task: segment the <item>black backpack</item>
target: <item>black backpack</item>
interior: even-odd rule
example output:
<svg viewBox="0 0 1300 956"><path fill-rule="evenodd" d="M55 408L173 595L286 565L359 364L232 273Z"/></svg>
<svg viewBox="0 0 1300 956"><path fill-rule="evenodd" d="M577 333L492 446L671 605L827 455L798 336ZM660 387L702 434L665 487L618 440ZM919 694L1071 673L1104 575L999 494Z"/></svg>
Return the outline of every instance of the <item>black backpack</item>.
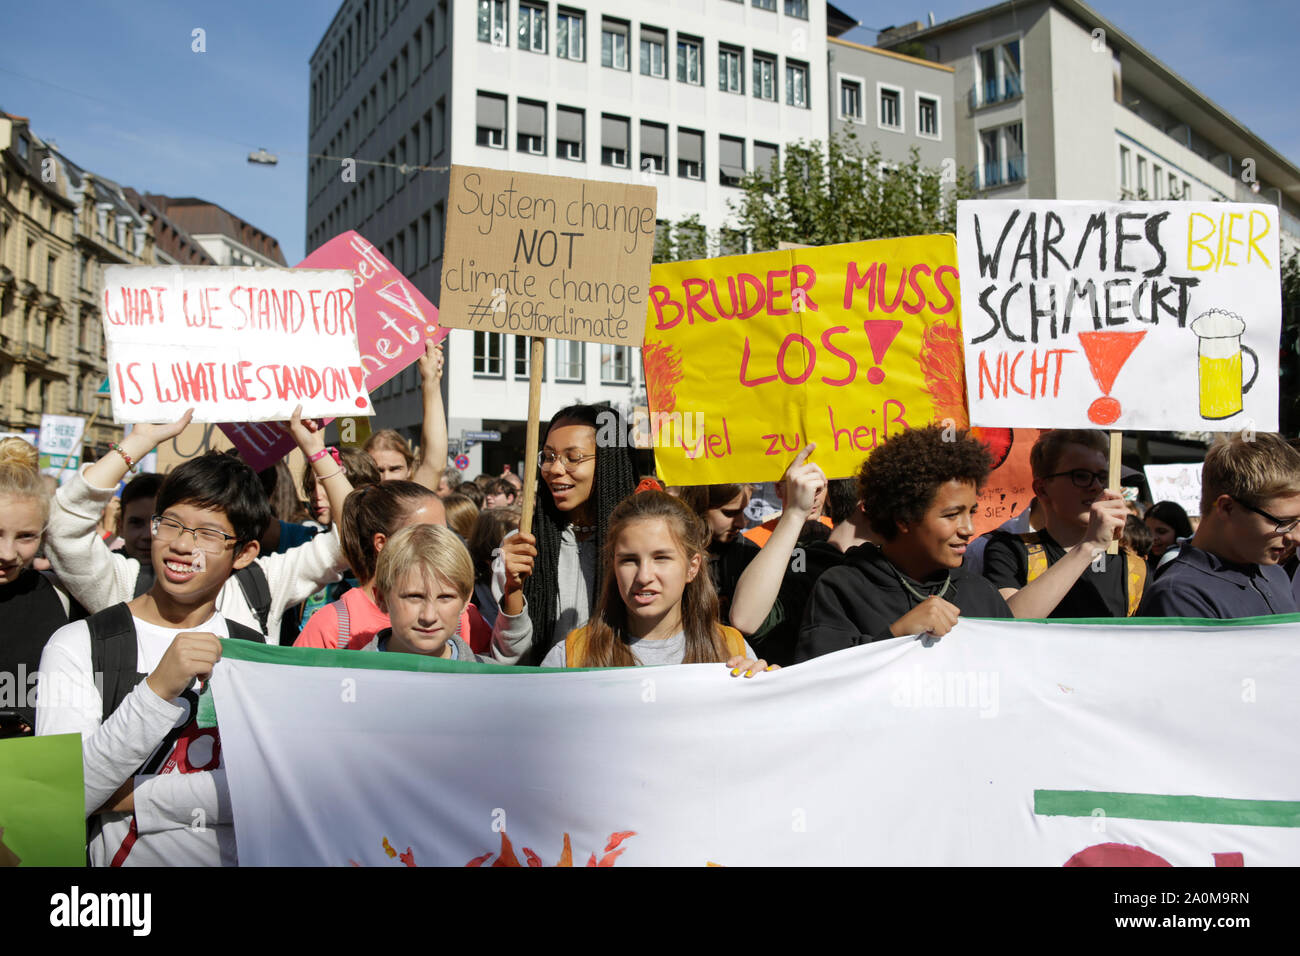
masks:
<svg viewBox="0 0 1300 956"><path fill-rule="evenodd" d="M129 606L122 602L86 618L90 634L92 674L102 675L102 720L106 721L141 680L149 675L138 672L136 631ZM252 629L227 619L229 637L265 644L265 637Z"/></svg>

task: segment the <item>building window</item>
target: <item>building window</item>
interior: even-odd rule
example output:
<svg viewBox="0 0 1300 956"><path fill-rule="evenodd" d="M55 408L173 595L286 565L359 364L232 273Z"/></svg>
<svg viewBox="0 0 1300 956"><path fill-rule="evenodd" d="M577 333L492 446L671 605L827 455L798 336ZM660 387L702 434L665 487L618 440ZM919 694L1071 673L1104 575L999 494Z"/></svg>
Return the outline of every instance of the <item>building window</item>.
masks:
<svg viewBox="0 0 1300 956"><path fill-rule="evenodd" d="M840 78L840 92L839 119L863 122L862 84L861 80L851 80Z"/></svg>
<svg viewBox="0 0 1300 956"><path fill-rule="evenodd" d="M725 186L738 186L745 175L744 156L744 140L726 136L719 136L719 159L720 183Z"/></svg>
<svg viewBox="0 0 1300 956"><path fill-rule="evenodd" d="M719 86L722 91L743 94L743 50L736 48L719 45Z"/></svg>
<svg viewBox="0 0 1300 956"><path fill-rule="evenodd" d="M601 161L603 165L621 168L626 168L628 164L628 153L630 124L628 118L602 115L602 142Z"/></svg>
<svg viewBox="0 0 1300 956"><path fill-rule="evenodd" d="M545 103L527 101L520 99L517 104L517 151L537 155L546 155L546 116L547 108Z"/></svg>
<svg viewBox="0 0 1300 956"><path fill-rule="evenodd" d="M1182 184L1182 193L1181 198L1184 200L1191 200L1190 182L1184 180Z"/></svg>
<svg viewBox="0 0 1300 956"><path fill-rule="evenodd" d="M809 107L809 91L808 87L809 73L807 64L787 59L786 72L786 101L787 105L803 108Z"/></svg>
<svg viewBox="0 0 1300 956"><path fill-rule="evenodd" d="M57 266L57 259L53 256L47 257L47 276L46 287L47 293L53 294L55 290L55 278Z"/></svg>
<svg viewBox="0 0 1300 956"><path fill-rule="evenodd" d="M582 62L585 58L584 29L584 18L582 13L561 8L557 13L557 46L556 53L559 58Z"/></svg>
<svg viewBox="0 0 1300 956"><path fill-rule="evenodd" d="M807 0L785 0L784 9L785 15L802 19L809 19Z"/></svg>
<svg viewBox="0 0 1300 956"><path fill-rule="evenodd" d="M753 86L753 94L756 98L773 101L777 100L776 79L777 59L771 55L755 52L752 56Z"/></svg>
<svg viewBox="0 0 1300 956"><path fill-rule="evenodd" d="M498 95L479 92L477 96L477 141L478 145L501 149L506 148L506 97Z"/></svg>
<svg viewBox="0 0 1300 956"><path fill-rule="evenodd" d="M1131 188L1130 183L1130 150L1126 147L1120 144L1119 148L1120 170L1120 182L1122 193L1129 194Z"/></svg>
<svg viewBox="0 0 1300 956"><path fill-rule="evenodd" d="M600 356L601 370L601 383L608 385L630 385L630 348L626 346L602 344Z"/></svg>
<svg viewBox="0 0 1300 956"><path fill-rule="evenodd" d="M557 106L556 134L557 138L556 150L558 158L579 161L584 160L584 122L585 114L583 110L561 106Z"/></svg>
<svg viewBox="0 0 1300 956"><path fill-rule="evenodd" d="M516 335L512 337L514 341L514 375L516 379L530 379L531 341L530 337L523 335ZM545 362L543 362L541 377L544 382L546 378Z"/></svg>
<svg viewBox="0 0 1300 956"><path fill-rule="evenodd" d="M703 154L704 140L702 132L678 128L678 176L687 179L699 180L703 178Z"/></svg>
<svg viewBox="0 0 1300 956"><path fill-rule="evenodd" d="M543 54L546 53L547 12L545 7L520 2L518 12L518 45L520 49Z"/></svg>
<svg viewBox="0 0 1300 956"><path fill-rule="evenodd" d="M779 147L774 144L763 143L755 141L753 147L754 171L757 175L773 175L773 163L779 162Z"/></svg>
<svg viewBox="0 0 1300 956"><path fill-rule="evenodd" d="M679 36L677 42L677 81L694 85L703 85L702 66L702 41L696 38Z"/></svg>
<svg viewBox="0 0 1300 956"><path fill-rule="evenodd" d="M602 66L614 69L623 70L629 70L628 46L629 28L627 23L606 19L602 23Z"/></svg>
<svg viewBox="0 0 1300 956"><path fill-rule="evenodd" d="M640 169L644 172L666 174L667 166L667 153L666 149L667 129L666 125L642 121L640 127Z"/></svg>
<svg viewBox="0 0 1300 956"><path fill-rule="evenodd" d="M585 343L580 341L564 340L556 343L556 380L560 382L574 382L581 383L584 379L584 363Z"/></svg>
<svg viewBox="0 0 1300 956"><path fill-rule="evenodd" d="M775 12L776 8L776 0L752 0L754 7Z"/></svg>
<svg viewBox="0 0 1300 956"><path fill-rule="evenodd" d="M661 30L642 27L640 41L640 74L659 78L666 78L666 33Z"/></svg>
<svg viewBox="0 0 1300 956"><path fill-rule="evenodd" d="M1014 39L979 50L976 55L977 81L972 93L973 104L976 108L1010 99L1022 95L1020 42Z"/></svg>
<svg viewBox="0 0 1300 956"><path fill-rule="evenodd" d="M745 234L738 230L725 228L720 231L719 242L719 256L742 255L747 252Z"/></svg>
<svg viewBox="0 0 1300 956"><path fill-rule="evenodd" d="M1163 178L1164 174L1163 168L1158 164L1153 164L1153 188L1152 199L1157 200L1162 199Z"/></svg>
<svg viewBox="0 0 1300 956"><path fill-rule="evenodd" d="M917 135L924 138L941 139L940 126L940 107L938 97L926 94L917 93Z"/></svg>
<svg viewBox="0 0 1300 956"><path fill-rule="evenodd" d="M878 83L878 127L903 132L902 110L901 112L902 91L895 87L887 87L882 84Z"/></svg>
<svg viewBox="0 0 1300 956"><path fill-rule="evenodd" d="M473 371L475 376L497 378L504 377L503 360L503 333L476 331L474 337Z"/></svg>
<svg viewBox="0 0 1300 956"><path fill-rule="evenodd" d="M1171 200L1176 200L1180 198L1180 194L1177 176L1171 172L1168 177L1168 194L1167 198Z"/></svg>
<svg viewBox="0 0 1300 956"><path fill-rule="evenodd" d="M27 161L29 150L29 142L26 137L20 136L18 139L18 150L20 158Z"/></svg>
<svg viewBox="0 0 1300 956"><path fill-rule="evenodd" d="M1145 157L1139 155L1137 159L1137 174L1138 198L1144 200L1149 198L1147 167L1147 161Z"/></svg>
<svg viewBox="0 0 1300 956"><path fill-rule="evenodd" d="M979 185L981 189L1023 182L1026 176L1026 165L1023 147L1023 125L1018 122L1004 126L980 131L980 166Z"/></svg>

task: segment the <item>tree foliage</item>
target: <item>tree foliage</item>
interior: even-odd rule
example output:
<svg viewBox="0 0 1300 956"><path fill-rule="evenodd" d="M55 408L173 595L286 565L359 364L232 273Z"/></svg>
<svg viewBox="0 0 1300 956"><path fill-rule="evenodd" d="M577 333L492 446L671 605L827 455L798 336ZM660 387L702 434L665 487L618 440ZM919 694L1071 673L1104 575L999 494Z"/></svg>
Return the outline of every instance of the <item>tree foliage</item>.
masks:
<svg viewBox="0 0 1300 956"><path fill-rule="evenodd" d="M924 167L915 146L905 164L886 164L875 144L864 153L855 135L851 133L822 141L801 141L787 144L769 169L751 171L741 182L739 195L729 203L733 219L717 233L707 233L696 214L663 229L656 245L656 261L679 260L738 251L738 237L747 238L750 251L772 250L781 242L817 245L955 231L956 201L971 196L968 177L956 167Z"/></svg>

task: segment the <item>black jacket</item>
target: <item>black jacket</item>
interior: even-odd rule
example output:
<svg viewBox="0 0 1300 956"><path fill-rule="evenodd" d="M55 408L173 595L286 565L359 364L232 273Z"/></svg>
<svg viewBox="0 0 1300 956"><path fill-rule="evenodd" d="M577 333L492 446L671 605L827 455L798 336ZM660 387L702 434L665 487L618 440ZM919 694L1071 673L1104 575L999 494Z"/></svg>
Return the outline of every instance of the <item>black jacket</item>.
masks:
<svg viewBox="0 0 1300 956"><path fill-rule="evenodd" d="M843 564L823 573L813 588L806 607L795 652L796 663L861 644L893 638L890 626L921 602L900 585L899 572L875 545L869 543L855 547L845 554ZM951 571L951 585L943 598L955 605L963 616L986 618L1009 618L1013 616L1005 601L990 582L959 567ZM908 579L913 588L925 595L937 594L944 581L921 583Z"/></svg>

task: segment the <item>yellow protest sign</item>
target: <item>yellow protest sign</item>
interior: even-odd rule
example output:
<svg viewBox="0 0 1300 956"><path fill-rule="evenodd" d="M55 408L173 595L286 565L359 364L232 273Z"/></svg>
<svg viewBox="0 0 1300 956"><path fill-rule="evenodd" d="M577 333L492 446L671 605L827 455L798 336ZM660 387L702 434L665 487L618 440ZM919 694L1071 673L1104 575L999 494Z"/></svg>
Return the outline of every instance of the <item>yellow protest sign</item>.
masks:
<svg viewBox="0 0 1300 956"><path fill-rule="evenodd" d="M814 458L831 478L850 476L878 443L907 428L949 419L958 428L967 422L955 237L941 234L663 264L653 266L643 354L657 467L669 485L775 480L804 443L817 442Z"/></svg>

